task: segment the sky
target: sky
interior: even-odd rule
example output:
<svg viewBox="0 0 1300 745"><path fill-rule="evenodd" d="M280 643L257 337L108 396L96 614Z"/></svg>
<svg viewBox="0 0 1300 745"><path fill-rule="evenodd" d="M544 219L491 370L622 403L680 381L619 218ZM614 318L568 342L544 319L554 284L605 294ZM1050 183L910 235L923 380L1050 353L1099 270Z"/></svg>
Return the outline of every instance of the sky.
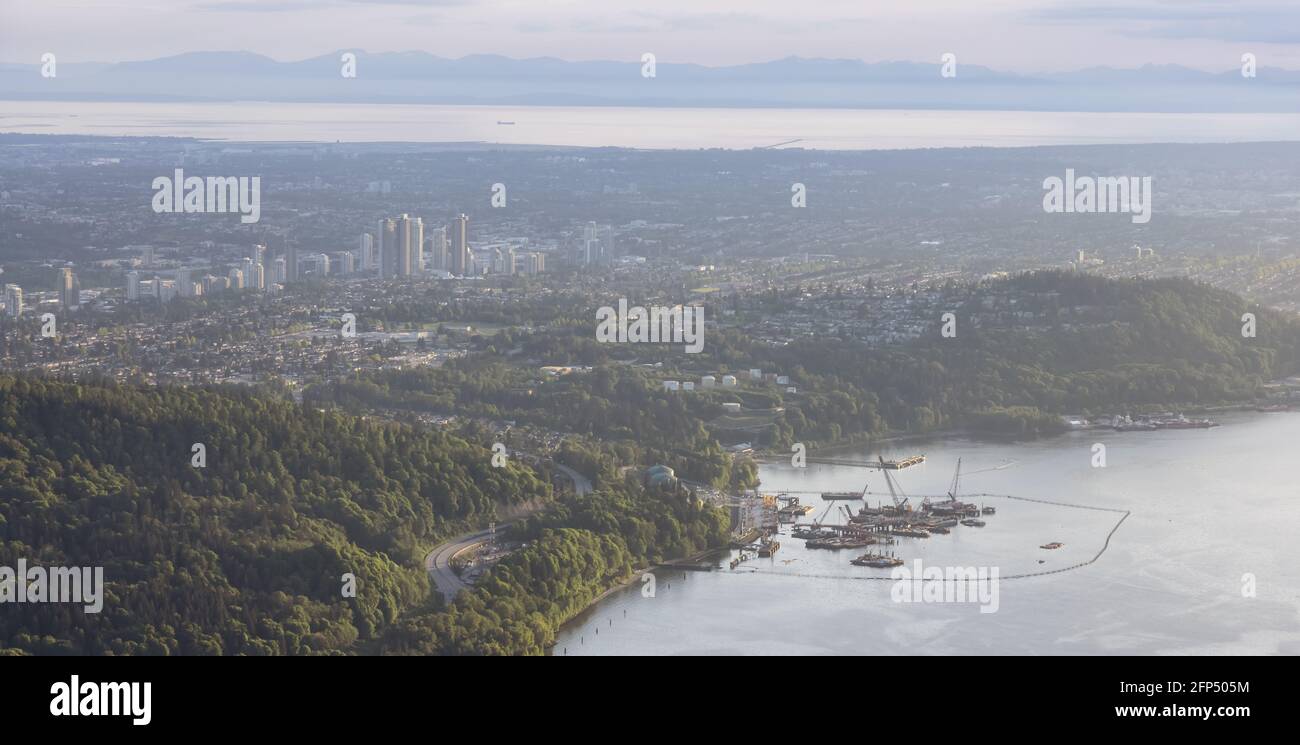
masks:
<svg viewBox="0 0 1300 745"><path fill-rule="evenodd" d="M950 51L962 62L1022 73L1062 71L1095 66L1129 67L1170 63L1217 72L1238 68L1243 53L1255 53L1260 65L1300 69L1300 0L590 0L0 0L0 62L37 63L44 52L54 52L61 63L149 59L193 51L252 51L286 62L342 50L391 51L421 50L449 58L488 52L518 58L545 56L574 60L639 60L643 52L654 52L658 61L724 65L773 60L790 56L931 62Z"/></svg>

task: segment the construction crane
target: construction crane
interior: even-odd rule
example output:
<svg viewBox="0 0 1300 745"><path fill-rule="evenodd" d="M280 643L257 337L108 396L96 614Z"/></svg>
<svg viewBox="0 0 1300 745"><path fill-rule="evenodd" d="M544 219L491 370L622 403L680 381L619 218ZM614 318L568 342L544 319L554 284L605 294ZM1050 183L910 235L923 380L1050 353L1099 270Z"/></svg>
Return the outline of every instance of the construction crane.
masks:
<svg viewBox="0 0 1300 745"><path fill-rule="evenodd" d="M957 497L961 472L961 467L962 461L960 457L957 462L956 469L948 495L949 501L953 502L957 501Z"/></svg>
<svg viewBox="0 0 1300 745"><path fill-rule="evenodd" d="M896 487L893 480L888 471L884 466L884 461L883 456L878 456L881 468L881 472L884 474L887 486L897 514L901 515L908 511L908 499L905 494L900 498L901 488Z"/></svg>

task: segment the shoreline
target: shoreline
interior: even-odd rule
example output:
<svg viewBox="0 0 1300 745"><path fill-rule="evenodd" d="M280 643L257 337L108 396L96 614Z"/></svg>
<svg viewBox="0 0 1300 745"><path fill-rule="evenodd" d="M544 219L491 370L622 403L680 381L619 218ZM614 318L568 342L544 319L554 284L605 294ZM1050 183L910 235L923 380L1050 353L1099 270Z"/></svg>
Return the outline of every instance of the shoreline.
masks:
<svg viewBox="0 0 1300 745"><path fill-rule="evenodd" d="M912 441L943 440L962 438L991 441L1014 442L1032 442L1076 432L1093 431L1116 431L1109 425L1092 425L1085 427L1075 427L1063 426L1059 431L1045 432L1022 436L959 427L917 433L907 432L891 433L879 438L863 435L844 438L833 444L823 446L814 441L808 443L813 447L822 448L821 452L825 454L838 454L865 446L870 450L876 450L878 446ZM1259 411L1258 407L1268 402L1254 401L1249 403L1238 402L1179 406L1175 404L1135 407L1133 414L1171 411L1194 415L1217 413L1289 413L1285 410L1276 412ZM770 462L788 459L789 453L770 450L756 451L752 454L755 462ZM1098 417L1112 417L1117 415L1105 414ZM1300 409L1292 408L1289 412L1296 412Z"/></svg>
<svg viewBox="0 0 1300 745"><path fill-rule="evenodd" d="M569 618L562 622L556 630L557 636L581 617L596 608L601 602L615 593L638 584L644 575L662 568L673 568L670 564L660 563L638 569L634 569L629 577L614 584L602 592ZM716 554L730 550L725 547L720 547L703 551L691 556L670 561L683 562L689 562L700 561L710 555ZM557 643L553 642L547 649L547 656L553 656Z"/></svg>
<svg viewBox="0 0 1300 745"><path fill-rule="evenodd" d="M661 568L673 568L667 563L634 571L631 577L608 588L557 628L557 637L584 615L592 611L603 601L615 593L637 583L644 573ZM956 439L973 435L969 430L944 430L946 431L922 434L906 434L889 437L878 442L913 440L918 439ZM1213 410L1218 411L1249 413L1263 416L1273 412L1260 412L1255 409L1256 404L1216 405L1199 407L1196 411L1204 412ZM698 561L711 554L719 553L728 550L724 548L717 548L675 561L683 562ZM1084 430L1067 429L1059 433L1031 438L1029 441L1056 437ZM862 443L843 442L831 448L848 449L860 446ZM991 439L1015 442L1015 438L991 437ZM548 657L554 652L556 645L554 642L548 649ZM782 454L771 456L765 456L768 460L780 459ZM1194 411L1190 407L1186 411Z"/></svg>

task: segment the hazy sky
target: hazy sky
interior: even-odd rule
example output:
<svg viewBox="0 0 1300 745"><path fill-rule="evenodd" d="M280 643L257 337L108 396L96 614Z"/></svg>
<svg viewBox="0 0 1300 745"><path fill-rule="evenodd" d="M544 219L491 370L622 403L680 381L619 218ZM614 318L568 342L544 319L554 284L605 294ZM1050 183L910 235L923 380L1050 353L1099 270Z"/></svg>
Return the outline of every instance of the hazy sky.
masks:
<svg viewBox="0 0 1300 745"><path fill-rule="evenodd" d="M1023 72L1064 70L1097 65L1132 66L1148 63L1174 63L1214 71L1237 68L1242 52L1256 53L1261 65L1300 69L1300 0L684 0L176 0L0 0L0 61L34 63L48 50L64 62L146 59L190 51L249 50L281 60L302 59L342 49L377 51L422 50L448 57L490 52L514 57L549 56L571 59L639 59L642 52L654 52L661 63L686 61L712 65L771 60L787 56L936 61L943 52L955 52L960 62Z"/></svg>

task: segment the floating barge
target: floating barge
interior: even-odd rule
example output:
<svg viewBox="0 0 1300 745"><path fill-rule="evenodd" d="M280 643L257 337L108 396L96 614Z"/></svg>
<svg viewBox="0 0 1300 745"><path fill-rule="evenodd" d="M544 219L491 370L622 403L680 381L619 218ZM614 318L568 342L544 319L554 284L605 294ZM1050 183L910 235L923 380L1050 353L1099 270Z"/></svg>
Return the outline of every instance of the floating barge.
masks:
<svg viewBox="0 0 1300 745"><path fill-rule="evenodd" d="M893 535L902 537L921 538L927 538L931 537L930 531L912 526L898 526L889 531Z"/></svg>
<svg viewBox="0 0 1300 745"><path fill-rule="evenodd" d="M852 564L858 566L865 566L875 568L891 568L903 565L904 561L898 558L877 553L867 553L856 558L851 561Z"/></svg>
<svg viewBox="0 0 1300 745"><path fill-rule="evenodd" d="M884 469L899 470L924 463L927 458L923 455L915 455L899 460L884 460L880 461L880 467Z"/></svg>
<svg viewBox="0 0 1300 745"><path fill-rule="evenodd" d="M790 502L778 510L778 521L782 523L792 523L800 517L809 514L814 508L810 505L806 505L800 504L798 498L793 498L780 497L777 499L787 500Z"/></svg>
<svg viewBox="0 0 1300 745"><path fill-rule="evenodd" d="M812 549L839 550L854 548L861 548L878 543L875 538L867 536L860 536L847 535L827 538L817 538L806 540L805 548Z"/></svg>

